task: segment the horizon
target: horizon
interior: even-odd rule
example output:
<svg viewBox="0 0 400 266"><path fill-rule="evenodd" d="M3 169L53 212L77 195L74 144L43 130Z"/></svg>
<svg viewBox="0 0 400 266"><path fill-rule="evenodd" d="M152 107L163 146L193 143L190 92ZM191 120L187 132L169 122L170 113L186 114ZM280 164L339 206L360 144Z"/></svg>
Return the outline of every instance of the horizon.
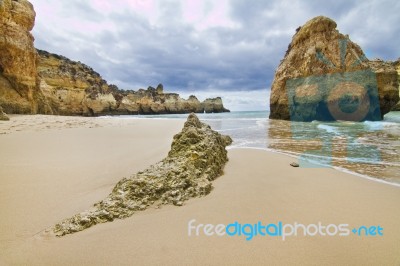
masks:
<svg viewBox="0 0 400 266"><path fill-rule="evenodd" d="M268 110L270 89L275 71L284 55L296 28L315 16L322 15L329 17L337 22L337 28L341 33L350 35L351 40L359 45L369 59L380 58L387 60L396 60L400 55L399 50L400 42L396 37L399 30L400 19L397 14L400 4L394 1L357 1L350 3L343 1L331 1L322 5L312 1L283 2L279 1L256 1L250 5L245 1L190 1L122 0L111 3L101 0L88 1L83 3L77 0L65 1L32 0L36 13L36 23L32 32L35 38L35 47L49 52L63 55L74 61L80 61L94 69L110 84L114 84L123 90L145 88L162 83L165 91L179 93L183 99L193 94L200 100L220 96L223 100L225 107L234 111Z"/></svg>

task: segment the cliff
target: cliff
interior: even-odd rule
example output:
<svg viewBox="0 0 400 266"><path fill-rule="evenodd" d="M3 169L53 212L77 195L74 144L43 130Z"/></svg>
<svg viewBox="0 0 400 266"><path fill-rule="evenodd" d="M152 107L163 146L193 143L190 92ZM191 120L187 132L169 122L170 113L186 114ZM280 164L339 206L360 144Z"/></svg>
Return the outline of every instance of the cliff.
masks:
<svg viewBox="0 0 400 266"><path fill-rule="evenodd" d="M284 57L276 71L271 90L270 105L270 118L301 121L324 120L351 120L355 121L370 120L380 120L399 101L398 76L393 64L381 61L369 61L365 56L361 48L355 43L351 41L348 35L341 34L336 28L336 23L329 18L320 16L312 19L303 26L298 28L292 40Z"/></svg>
<svg viewBox="0 0 400 266"><path fill-rule="evenodd" d="M399 99L400 97L400 59L398 60L393 64L395 64L398 75L399 91ZM400 100L392 109L392 111L400 111Z"/></svg>
<svg viewBox="0 0 400 266"><path fill-rule="evenodd" d="M232 143L231 138L218 133L205 124L200 122L196 115L190 114L181 132L174 136L170 151L165 159L143 171L137 173L128 178L124 178L116 184L111 193L103 200L97 203L90 209L65 220L54 226L53 231L59 236L81 231L94 225L132 216L135 213L156 205L171 204L180 206L190 198L204 196L210 193L212 189L212 181L222 174L224 165L228 160L226 147Z"/></svg>
<svg viewBox="0 0 400 266"><path fill-rule="evenodd" d="M174 93L164 93L161 83L156 89L151 87L146 90L130 91L120 90L114 85L110 85L96 72L91 68L80 62L76 62L62 56L34 49L34 39L30 32L34 26L35 12L32 5L26 0L5 0L0 2L0 54L0 106L6 113L25 114L36 114L83 115L88 116L105 115L150 114L220 112L230 111L223 107L221 98L208 99L202 103L194 96L190 96L187 100Z"/></svg>
<svg viewBox="0 0 400 266"><path fill-rule="evenodd" d="M204 108L204 112L207 113L216 113L215 109L216 110L219 112L231 112L223 106L223 103L221 98L219 97L215 98L207 98L202 104L202 105Z"/></svg>
<svg viewBox="0 0 400 266"><path fill-rule="evenodd" d="M39 59L38 62L38 72L40 79L40 89L55 114L70 115L112 115L135 114L151 114L200 113L206 112L211 113L225 112L230 111L224 108L221 98L208 99L201 103L195 96L190 96L187 100L181 98L177 93L164 93L163 85L159 84L157 88L149 87L147 90L141 89L137 91L129 90L120 90L116 85L110 85L96 72L91 68L80 62L76 62L62 56L38 50Z"/></svg>
<svg viewBox="0 0 400 266"><path fill-rule="evenodd" d="M38 103L40 99L37 88L38 77L36 64L37 62L37 55L33 44L34 38L30 32L34 26L35 14L33 7L28 1L24 0L13 1L11 0L4 0L0 2L0 100L0 104L6 113L34 113L40 111L44 111L38 109Z"/></svg>

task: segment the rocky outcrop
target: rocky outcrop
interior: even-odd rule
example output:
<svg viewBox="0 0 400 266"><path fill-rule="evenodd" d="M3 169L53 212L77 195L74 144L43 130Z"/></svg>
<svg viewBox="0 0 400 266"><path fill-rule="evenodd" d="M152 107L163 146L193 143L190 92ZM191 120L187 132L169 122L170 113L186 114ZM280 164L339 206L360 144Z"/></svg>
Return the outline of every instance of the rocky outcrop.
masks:
<svg viewBox="0 0 400 266"><path fill-rule="evenodd" d="M0 121L8 121L9 119L9 118L4 112L1 106L0 107Z"/></svg>
<svg viewBox="0 0 400 266"><path fill-rule="evenodd" d="M284 58L276 71L271 90L270 105L270 118L301 121L324 120L380 120L399 100L397 73L393 64L380 61L369 61L365 56L361 48L350 40L348 35L344 35L338 32L336 22L326 17L320 16L310 20L303 26L298 28L289 46Z"/></svg>
<svg viewBox="0 0 400 266"><path fill-rule="evenodd" d="M37 55L33 43L34 39L30 32L34 25L35 13L32 5L26 0L4 0L0 2L0 104L6 113L33 113L38 111L38 101L40 97L37 93L37 70L36 65Z"/></svg>
<svg viewBox="0 0 400 266"><path fill-rule="evenodd" d="M66 57L46 52L47 51L37 50L39 55L38 66L38 72L40 79L40 83L39 88L46 101L51 106L52 114L69 115L92 115L111 114L111 111L116 109L117 102L115 98L119 92L118 88L113 85L108 85L106 81L96 72L91 68L83 63L70 60Z"/></svg>
<svg viewBox="0 0 400 266"><path fill-rule="evenodd" d="M110 194L103 200L95 204L92 209L73 216L56 225L53 230L58 237L83 230L96 224L103 223L132 216L136 212L144 210L150 206L168 204L180 206L188 199L209 194L212 189L212 181L222 174L224 165L228 161L226 147L232 143L230 136L224 136L214 131L207 125L200 122L196 115L190 114L181 132L174 136L170 151L165 159L141 172L137 173L129 178L125 178L118 182Z"/></svg>
<svg viewBox="0 0 400 266"><path fill-rule="evenodd" d="M219 97L216 98L210 98L206 99L203 103L204 107L204 112L207 113L216 113L229 112L229 110L223 107L222 99Z"/></svg>
<svg viewBox="0 0 400 266"><path fill-rule="evenodd" d="M398 72L398 76L399 90L399 99L400 97L400 59L398 59L395 63L397 74ZM400 100L392 109L392 111L400 111Z"/></svg>
<svg viewBox="0 0 400 266"><path fill-rule="evenodd" d="M110 85L96 72L91 68L80 62L76 62L62 56L38 50L39 57L38 66L40 81L40 89L55 114L70 115L113 115L136 114L161 114L198 113L209 112L207 113L229 112L223 105L221 98L207 99L202 103L194 96L190 96L187 100L181 98L177 93L164 93L163 85L159 84L157 88L149 87L147 90L141 89L137 91L129 90L120 90L116 85Z"/></svg>

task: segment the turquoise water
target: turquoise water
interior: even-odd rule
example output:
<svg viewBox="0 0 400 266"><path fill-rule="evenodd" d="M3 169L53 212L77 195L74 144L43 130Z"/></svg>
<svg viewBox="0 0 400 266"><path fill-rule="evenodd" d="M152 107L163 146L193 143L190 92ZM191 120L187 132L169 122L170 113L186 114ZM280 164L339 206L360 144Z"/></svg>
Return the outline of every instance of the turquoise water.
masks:
<svg viewBox="0 0 400 266"><path fill-rule="evenodd" d="M258 148L282 152L291 155L297 156L302 166L309 167L333 167L384 180L391 182L400 183L400 112L392 112L386 115L384 121L374 122L321 122L317 121L309 122L296 122L268 119L269 111L257 111L255 112L236 112L216 114L198 114L199 118L221 133L230 135L234 141L231 148ZM177 118L186 118L188 114L177 115L135 116L135 117L168 119Z"/></svg>

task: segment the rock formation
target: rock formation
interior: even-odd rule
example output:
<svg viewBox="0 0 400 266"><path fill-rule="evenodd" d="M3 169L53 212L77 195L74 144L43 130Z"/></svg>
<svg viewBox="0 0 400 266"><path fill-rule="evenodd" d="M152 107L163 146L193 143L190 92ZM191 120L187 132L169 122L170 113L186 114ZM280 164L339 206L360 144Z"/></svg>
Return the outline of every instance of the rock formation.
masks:
<svg viewBox="0 0 400 266"><path fill-rule="evenodd" d="M110 194L103 200L97 203L89 210L76 215L57 224L53 229L57 236L61 236L83 230L96 224L103 223L132 216L136 212L144 210L150 206L168 204L180 206L188 199L209 194L212 188L212 181L222 174L224 165L228 161L226 147L232 143L230 136L224 136L214 131L207 125L200 122L196 115L190 114L181 132L174 136L170 151L167 157L160 162L128 178L124 178L118 182Z"/></svg>
<svg viewBox="0 0 400 266"><path fill-rule="evenodd" d="M9 118L3 111L2 107L0 105L0 121L8 121L9 119Z"/></svg>
<svg viewBox="0 0 400 266"><path fill-rule="evenodd" d="M25 0L2 0L0 5L0 104L6 113L25 114L35 114L86 115L90 116L101 115L146 114L221 112L230 111L223 107L221 98L207 99L203 104L194 96L190 96L187 100L180 98L178 94L172 93L164 93L162 85L155 89L150 86L147 90L131 91L120 90L114 85L110 85L96 72L91 68L79 62L75 62L62 56L34 49L34 39L30 32L34 26L35 14L32 4Z"/></svg>
<svg viewBox="0 0 400 266"><path fill-rule="evenodd" d="M0 2L0 104L6 113L30 113L38 111L37 100L38 102L37 87L37 70L36 65L37 55L33 43L34 39L30 32L34 25L35 13L33 7L28 1L24 0L13 1L11 0L4 0Z"/></svg>
<svg viewBox="0 0 400 266"><path fill-rule="evenodd" d="M112 115L135 114L155 114L198 113L211 113L230 112L223 105L220 97L213 99L207 99L202 103L194 96L190 96L188 100L182 99L177 93L164 93L162 84L158 84L157 88L149 87L147 90L141 89L137 91L127 90L120 90L116 85L108 85L106 81L96 72L91 68L80 62L76 62L62 56L38 50L39 57L38 66L38 71L40 79L40 90L53 111L54 114L71 115Z"/></svg>
<svg viewBox="0 0 400 266"><path fill-rule="evenodd" d="M336 29L336 22L326 17L320 16L310 20L303 26L298 28L289 46L284 58L276 71L271 90L270 105L270 118L278 119L304 121L321 120L380 120L399 100L397 73L392 64L381 61L369 61L359 46L351 41L348 36L340 33Z"/></svg>
<svg viewBox="0 0 400 266"><path fill-rule="evenodd" d="M229 112L229 110L224 108L222 101L223 100L219 97L215 98L210 98L206 99L203 103L204 107L204 112L207 113L216 113L215 110L218 110L218 112Z"/></svg>
<svg viewBox="0 0 400 266"><path fill-rule="evenodd" d="M398 59L395 63L396 68L398 75L399 91L399 99L400 97L400 59ZM400 111L400 100L392 109L392 111Z"/></svg>

